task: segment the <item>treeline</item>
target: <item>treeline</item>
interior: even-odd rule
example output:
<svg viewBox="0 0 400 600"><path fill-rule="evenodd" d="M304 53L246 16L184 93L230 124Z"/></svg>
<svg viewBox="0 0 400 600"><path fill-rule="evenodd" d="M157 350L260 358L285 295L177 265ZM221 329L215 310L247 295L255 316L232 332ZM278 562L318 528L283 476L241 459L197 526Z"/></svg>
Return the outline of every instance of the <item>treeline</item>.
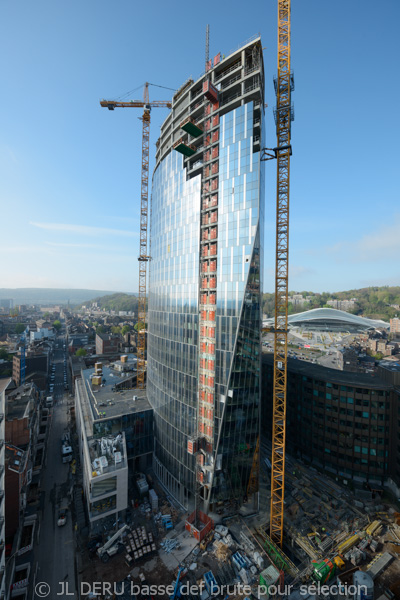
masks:
<svg viewBox="0 0 400 600"><path fill-rule="evenodd" d="M76 309L80 309L84 305L88 307L93 303L96 303L100 309L104 309L108 311L132 311L137 313L138 309L138 297L133 295L122 293L116 293L95 298L82 303Z"/></svg>
<svg viewBox="0 0 400 600"><path fill-rule="evenodd" d="M386 321L396 316L400 316L400 309L395 307L400 305L400 286L371 287L331 293L330 292L316 293L311 291L289 292L289 298L295 294L301 294L303 298L310 297L310 299L301 305L296 305L289 301L288 308L289 314L297 313L316 308L329 307L328 300L346 300L357 299L355 307L348 312L374 319L381 319ZM99 297L86 301L83 305L89 306L96 301L99 307L109 311L129 311L138 312L138 296L122 293L116 293ZM275 299L275 294L265 293L263 297L263 312L270 317L274 315ZM82 304L76 308L82 308Z"/></svg>
<svg viewBox="0 0 400 600"><path fill-rule="evenodd" d="M387 321L391 318L398 316L400 317L400 298L400 286L389 287L388 285L383 287L371 287L332 293L327 292L317 293L310 291L295 292L293 291L289 292L289 298L296 294L301 294L304 298L311 297L309 300L301 305L293 303L289 301L288 308L289 315L317 308L327 307L332 308L327 304L328 300L350 300L356 298L355 307L347 312L369 318ZM275 299L275 294L263 294L263 312L270 317L274 315Z"/></svg>

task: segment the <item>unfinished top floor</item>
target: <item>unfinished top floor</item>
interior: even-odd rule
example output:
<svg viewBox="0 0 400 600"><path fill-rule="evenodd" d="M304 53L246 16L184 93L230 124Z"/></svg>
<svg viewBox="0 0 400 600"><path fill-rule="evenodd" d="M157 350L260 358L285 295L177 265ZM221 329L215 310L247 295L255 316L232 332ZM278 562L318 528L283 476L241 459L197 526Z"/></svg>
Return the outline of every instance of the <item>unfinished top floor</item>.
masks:
<svg viewBox="0 0 400 600"><path fill-rule="evenodd" d="M170 112L161 127L161 134L159 139L156 143L156 169L160 162L187 130L183 131L182 126L188 119L196 125L197 131L192 128L187 141L194 148L194 153L187 165L189 171L196 167L201 160L203 149L203 130L208 127L209 116L205 114L205 106L207 102L207 94L204 90L204 83L209 91L215 93L217 97L213 107L210 124L210 133L214 123L227 113L248 102L253 102L255 111L255 127L260 128L264 112L264 75L263 50L260 37L255 36L238 49L226 56L220 53L208 61L206 71L196 80L190 78L182 85L172 98L172 107ZM255 130L255 138L260 137ZM257 147L255 151L261 149Z"/></svg>

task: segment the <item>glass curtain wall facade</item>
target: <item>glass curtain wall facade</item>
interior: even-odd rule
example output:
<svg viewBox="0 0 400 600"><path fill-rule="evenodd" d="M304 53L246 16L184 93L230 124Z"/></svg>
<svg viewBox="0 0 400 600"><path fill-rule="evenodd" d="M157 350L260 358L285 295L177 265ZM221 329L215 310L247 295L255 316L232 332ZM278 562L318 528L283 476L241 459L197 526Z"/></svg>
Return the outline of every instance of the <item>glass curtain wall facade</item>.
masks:
<svg viewBox="0 0 400 600"><path fill-rule="evenodd" d="M182 504L186 505L190 491L193 487L194 457L187 453L187 437L194 434L196 429L198 338L198 289L200 217L200 176L187 180L182 156L172 150L158 167L153 180L152 195L151 244L151 277L150 281L147 380L148 398L154 410L154 426L156 471L164 484ZM162 465L162 472L156 465Z"/></svg>
<svg viewBox="0 0 400 600"><path fill-rule="evenodd" d="M249 102L221 118L220 169L217 294L216 377L216 420L215 435L216 461L211 490L211 502L235 498L240 505L246 494L256 444L259 433L260 384L260 324L262 316L260 298L261 283L260 279L262 250L260 231L263 231L263 203L259 200L264 197L264 185L263 170L259 152L253 152L253 103Z"/></svg>
<svg viewBox="0 0 400 600"><path fill-rule="evenodd" d="M260 152L263 136L263 74L261 42L257 39L220 62L219 58L209 78L216 84L219 96L208 111L201 105L203 81L189 84L173 107L172 114L163 125L152 189L151 246L148 329L147 396L154 410L155 434L155 472L171 494L186 508L191 508L196 488L196 460L205 462L201 478L203 505L206 511L217 503L232 500L239 505L245 500L260 424L260 372L261 291L264 178ZM196 145L196 140L177 140L178 117L194 119L198 128L210 126L211 154L216 159L210 166L211 181L204 183L203 152L208 140L204 137L204 146ZM208 424L207 451L201 457L188 453L188 440L199 438L205 428L200 421L204 416L199 399L202 389L206 390L209 406L204 424ZM205 304L203 289L205 280L212 293L212 336L215 342L205 350L202 342ZM205 203L218 209L208 213L214 237L204 236ZM215 243L215 261L207 258L207 267L214 272L204 280L203 257ZM204 369L210 365L209 347L213 346L212 378ZM205 199L204 189L213 195ZM172 149L179 144L184 151ZM233 84L235 93L228 90Z"/></svg>

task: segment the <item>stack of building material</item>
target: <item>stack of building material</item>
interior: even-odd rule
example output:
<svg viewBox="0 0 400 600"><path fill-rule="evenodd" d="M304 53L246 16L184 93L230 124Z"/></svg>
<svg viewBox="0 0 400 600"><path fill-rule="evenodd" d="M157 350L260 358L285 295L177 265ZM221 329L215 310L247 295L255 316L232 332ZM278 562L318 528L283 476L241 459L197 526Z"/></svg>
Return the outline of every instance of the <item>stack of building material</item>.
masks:
<svg viewBox="0 0 400 600"><path fill-rule="evenodd" d="M367 573L371 576L373 580L389 566L393 559L393 557L390 553L386 552L385 553L376 555L375 557L368 566Z"/></svg>
<svg viewBox="0 0 400 600"><path fill-rule="evenodd" d="M218 585L216 580L211 570L210 571L205 573L203 577L205 585L207 592L211 595L215 594L218 589Z"/></svg>
<svg viewBox="0 0 400 600"><path fill-rule="evenodd" d="M279 580L280 574L278 570L272 565L267 568L261 572L259 582L260 586L262 586L267 589L271 586L276 584Z"/></svg>
<svg viewBox="0 0 400 600"><path fill-rule="evenodd" d="M349 537L339 544L337 548L337 552L340 554L344 554L346 552L351 548L360 540L360 536L359 534L355 534L355 535Z"/></svg>
<svg viewBox="0 0 400 600"><path fill-rule="evenodd" d="M333 546L333 541L331 537L327 537L319 543L318 546L323 553L324 553Z"/></svg>
<svg viewBox="0 0 400 600"><path fill-rule="evenodd" d="M253 559L258 568L262 570L264 567L264 560L260 553L256 551L253 555Z"/></svg>
<svg viewBox="0 0 400 600"><path fill-rule="evenodd" d="M381 528L381 521L379 520L375 520L367 527L366 531L367 535L378 535Z"/></svg>
<svg viewBox="0 0 400 600"><path fill-rule="evenodd" d="M364 552L357 548L353 548L353 549L346 553L345 555L345 559L350 561L356 567L359 563L360 565L361 560L365 560L366 556L365 552Z"/></svg>
<svg viewBox="0 0 400 600"><path fill-rule="evenodd" d="M230 553L229 549L222 541L216 540L214 542L214 553L219 562L225 562L229 559Z"/></svg>
<svg viewBox="0 0 400 600"><path fill-rule="evenodd" d="M136 561L137 561L151 553L156 551L156 546L154 542L153 535L151 532L147 533L145 527L143 526L135 529L127 536L127 540L125 547L129 556ZM125 559L127 562L128 558L126 555Z"/></svg>
<svg viewBox="0 0 400 600"><path fill-rule="evenodd" d="M173 539L166 539L165 541L161 542L161 546L164 550L166 553L170 553L173 549L177 548L178 549L180 548L180 544L176 538L171 538Z"/></svg>
<svg viewBox="0 0 400 600"><path fill-rule="evenodd" d="M171 505L165 503L160 507L160 512L164 515L169 514L171 518L174 523L178 520L179 515L177 510Z"/></svg>
<svg viewBox="0 0 400 600"><path fill-rule="evenodd" d="M247 568L247 563L245 559L241 554L239 551L238 551L233 554L232 559L233 564L235 565L239 572L242 568Z"/></svg>
<svg viewBox="0 0 400 600"><path fill-rule="evenodd" d="M149 494L150 505L153 512L157 512L158 510L158 497L154 489L150 489Z"/></svg>

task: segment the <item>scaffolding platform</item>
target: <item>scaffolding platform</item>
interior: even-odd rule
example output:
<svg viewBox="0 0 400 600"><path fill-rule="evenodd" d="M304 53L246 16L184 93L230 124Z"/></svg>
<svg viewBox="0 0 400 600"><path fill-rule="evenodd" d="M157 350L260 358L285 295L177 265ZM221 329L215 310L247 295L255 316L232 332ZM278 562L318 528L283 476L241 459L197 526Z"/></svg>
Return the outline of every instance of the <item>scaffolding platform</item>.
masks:
<svg viewBox="0 0 400 600"><path fill-rule="evenodd" d="M182 129L193 137L197 137L203 134L203 130L191 117L187 117L180 125L181 130Z"/></svg>
<svg viewBox="0 0 400 600"><path fill-rule="evenodd" d="M197 151L196 147L184 141L181 137L173 146L174 150L175 150L188 157L192 156Z"/></svg>

